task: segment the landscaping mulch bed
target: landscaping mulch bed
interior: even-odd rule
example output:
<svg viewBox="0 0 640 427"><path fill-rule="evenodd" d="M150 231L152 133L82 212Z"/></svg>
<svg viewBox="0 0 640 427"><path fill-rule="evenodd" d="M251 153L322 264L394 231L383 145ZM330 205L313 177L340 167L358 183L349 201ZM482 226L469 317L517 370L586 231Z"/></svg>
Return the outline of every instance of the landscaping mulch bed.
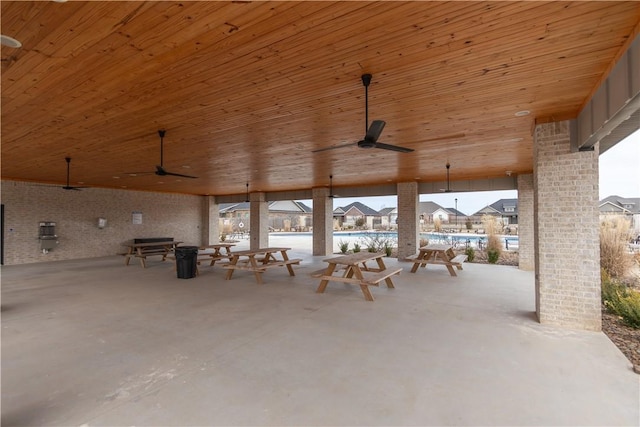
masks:
<svg viewBox="0 0 640 427"><path fill-rule="evenodd" d="M635 329L623 324L619 317L608 312L603 307L602 320L602 330L629 360L633 365L635 373L640 374L640 329Z"/></svg>

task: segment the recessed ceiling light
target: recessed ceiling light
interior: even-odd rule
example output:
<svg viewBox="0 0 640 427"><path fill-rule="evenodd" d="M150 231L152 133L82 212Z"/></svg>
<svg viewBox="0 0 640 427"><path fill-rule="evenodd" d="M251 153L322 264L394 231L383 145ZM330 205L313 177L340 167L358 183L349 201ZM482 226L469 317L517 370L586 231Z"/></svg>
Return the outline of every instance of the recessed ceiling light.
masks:
<svg viewBox="0 0 640 427"><path fill-rule="evenodd" d="M114 179L120 179L120 177L118 176L113 176Z"/></svg>
<svg viewBox="0 0 640 427"><path fill-rule="evenodd" d="M11 37L4 35L0 35L0 44L13 48L18 48L22 47L22 43L17 40Z"/></svg>
<svg viewBox="0 0 640 427"><path fill-rule="evenodd" d="M516 118L517 117L521 117L526 116L530 114L530 111L528 110L522 110L515 113Z"/></svg>
<svg viewBox="0 0 640 427"><path fill-rule="evenodd" d="M188 165L183 165L182 168L189 169L192 167Z"/></svg>

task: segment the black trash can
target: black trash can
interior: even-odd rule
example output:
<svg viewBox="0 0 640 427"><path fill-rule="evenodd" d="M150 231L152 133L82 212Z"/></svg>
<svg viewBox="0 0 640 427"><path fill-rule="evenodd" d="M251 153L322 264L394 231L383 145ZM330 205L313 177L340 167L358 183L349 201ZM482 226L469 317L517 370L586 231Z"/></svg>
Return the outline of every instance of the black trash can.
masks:
<svg viewBox="0 0 640 427"><path fill-rule="evenodd" d="M185 279L193 278L196 276L197 266L197 260L198 246L177 246L175 250L177 277Z"/></svg>

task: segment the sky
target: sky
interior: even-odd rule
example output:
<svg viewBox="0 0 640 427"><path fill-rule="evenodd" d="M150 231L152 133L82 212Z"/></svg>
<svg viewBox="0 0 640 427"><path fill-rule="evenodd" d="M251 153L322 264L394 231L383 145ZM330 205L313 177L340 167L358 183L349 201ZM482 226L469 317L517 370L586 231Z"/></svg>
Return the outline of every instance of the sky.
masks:
<svg viewBox="0 0 640 427"><path fill-rule="evenodd" d="M599 156L599 198L603 199L614 194L621 197L640 198L640 129ZM433 201L445 208L455 208L457 203L457 209L464 214L471 215L488 205L498 200L508 198L517 198L517 191L513 190L501 191L472 192L420 195L420 201ZM341 198L334 198L334 209L358 201L376 210L386 207L397 207L397 196L381 196L379 197ZM311 201L305 199L304 203L311 206Z"/></svg>

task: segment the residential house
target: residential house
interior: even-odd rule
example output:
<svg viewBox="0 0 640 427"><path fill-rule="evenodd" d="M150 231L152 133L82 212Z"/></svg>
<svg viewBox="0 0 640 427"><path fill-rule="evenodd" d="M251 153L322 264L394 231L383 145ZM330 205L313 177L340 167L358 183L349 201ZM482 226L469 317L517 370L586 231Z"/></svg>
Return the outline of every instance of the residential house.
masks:
<svg viewBox="0 0 640 427"><path fill-rule="evenodd" d="M380 229L386 229L391 230L397 228L398 210L394 207L387 207L389 208L384 208L379 211L381 222Z"/></svg>
<svg viewBox="0 0 640 427"><path fill-rule="evenodd" d="M467 219L467 215L460 211L454 208L447 208L445 209L448 213L449 224L453 224L457 227L455 228L464 227Z"/></svg>
<svg viewBox="0 0 640 427"><path fill-rule="evenodd" d="M379 228L382 222L380 213L360 202L354 202L346 206L337 208L333 210L334 226L335 229L354 229L358 228L363 229L370 229Z"/></svg>
<svg viewBox="0 0 640 427"><path fill-rule="evenodd" d="M515 225L517 226L518 222L518 198L512 199L501 199L483 208L472 215L471 218L474 223L482 223L482 216L487 215L494 216L500 220L504 226Z"/></svg>
<svg viewBox="0 0 640 427"><path fill-rule="evenodd" d="M273 231L308 231L312 224L312 209L308 206L301 202L295 201L273 201L268 203L269 215L269 229ZM220 230L225 233L242 232L249 231L250 207L250 202L243 202L241 203L230 203L220 204L219 210L220 222Z"/></svg>
<svg viewBox="0 0 640 427"><path fill-rule="evenodd" d="M640 234L640 198L625 198L613 195L601 200L599 204L600 218L602 220L609 216L614 216L621 215L628 219L630 222L632 232L637 236Z"/></svg>
<svg viewBox="0 0 640 427"><path fill-rule="evenodd" d="M419 202L419 213L420 221L421 225L432 224L438 219L441 223L449 223L449 217L453 214L435 202L429 201L424 202Z"/></svg>

